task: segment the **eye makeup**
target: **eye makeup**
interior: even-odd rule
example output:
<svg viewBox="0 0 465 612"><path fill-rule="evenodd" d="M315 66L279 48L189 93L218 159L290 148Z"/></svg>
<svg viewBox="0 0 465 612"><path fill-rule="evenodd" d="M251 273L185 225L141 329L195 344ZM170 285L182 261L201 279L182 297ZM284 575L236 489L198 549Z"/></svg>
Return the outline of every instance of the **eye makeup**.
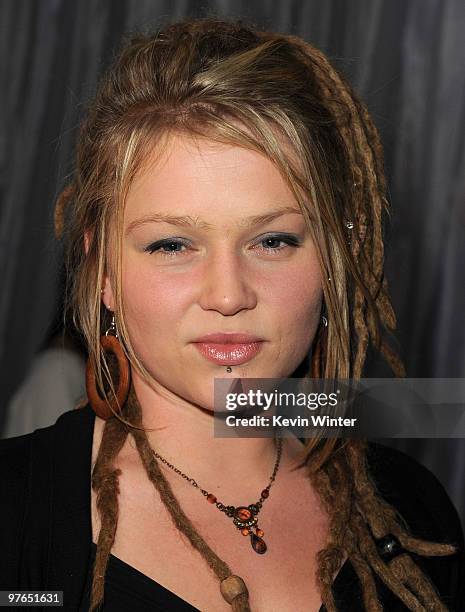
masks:
<svg viewBox="0 0 465 612"><path fill-rule="evenodd" d="M301 246L301 241L297 235L286 233L276 233L276 232L260 238L252 248L267 255L274 255L283 251L287 251L290 248L297 248ZM185 238L179 237L169 237L151 243L143 249L151 255L156 253L163 257L168 257L170 258L182 256L185 251L175 249L184 247L187 249L191 248L191 242ZM269 243L284 243L285 246L273 247ZM267 242L269 246L260 246ZM164 251L165 247L171 250Z"/></svg>

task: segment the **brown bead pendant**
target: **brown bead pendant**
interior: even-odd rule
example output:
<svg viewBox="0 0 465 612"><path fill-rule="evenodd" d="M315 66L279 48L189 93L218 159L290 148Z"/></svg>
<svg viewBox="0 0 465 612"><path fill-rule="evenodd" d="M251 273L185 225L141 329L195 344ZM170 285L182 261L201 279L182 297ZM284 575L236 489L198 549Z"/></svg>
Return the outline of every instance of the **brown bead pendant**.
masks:
<svg viewBox="0 0 465 612"><path fill-rule="evenodd" d="M259 554L263 554L267 551L267 546L264 540L260 537L255 534L251 533L251 543L253 550Z"/></svg>
<svg viewBox="0 0 465 612"><path fill-rule="evenodd" d="M264 533L257 525L258 519L256 515L258 512L257 506L253 504L247 507L245 506L240 506L232 509L231 516L233 517L233 521L237 528L241 530L242 536L250 535L252 549L259 554L264 554L268 548L262 537ZM255 526L256 533L251 532Z"/></svg>

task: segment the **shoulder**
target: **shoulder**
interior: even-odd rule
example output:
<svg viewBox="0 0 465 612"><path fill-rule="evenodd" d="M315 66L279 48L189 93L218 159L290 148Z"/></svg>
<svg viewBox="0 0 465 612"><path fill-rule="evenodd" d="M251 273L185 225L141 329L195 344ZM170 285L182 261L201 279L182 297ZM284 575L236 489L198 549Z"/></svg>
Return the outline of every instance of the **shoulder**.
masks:
<svg viewBox="0 0 465 612"><path fill-rule="evenodd" d="M44 427L38 428L31 432L26 434L0 439L0 458L5 459L19 455L35 440L49 439L58 431L63 432L72 430L78 435L88 431L90 426L93 426L94 414L88 403L86 405L68 410L59 415L54 424Z"/></svg>
<svg viewBox="0 0 465 612"><path fill-rule="evenodd" d="M459 544L463 544L463 534L461 522L457 511L444 487L437 477L425 466L404 452L375 442L370 442L367 451L368 468L380 494L388 501L398 508L420 537L426 537L434 524L436 537Z"/></svg>
<svg viewBox="0 0 465 612"><path fill-rule="evenodd" d="M0 440L0 489L8 493L7 498L12 498L11 492L25 486L31 475L32 470L37 471L42 468L51 460L54 453L63 454L70 448L69 443L73 441L75 448L79 443L88 442L93 430L93 412L88 404L82 408L73 409L61 414L54 424L23 435ZM87 444L82 444L83 453L88 448ZM6 496L2 495L3 500Z"/></svg>
<svg viewBox="0 0 465 612"><path fill-rule="evenodd" d="M25 494L25 489L28 478L30 466L31 434L21 436L4 440L0 440L0 489L1 493L0 497L2 501L0 508L3 519L8 519L9 514L13 518L16 507L22 504ZM5 513L7 508L11 509L5 517ZM4 520L1 522L5 524Z"/></svg>
<svg viewBox="0 0 465 612"><path fill-rule="evenodd" d="M465 610L465 586L462 579L465 574L465 549L463 528L458 512L441 482L430 470L412 457L401 451L378 443L370 442L367 451L368 469L380 495L395 508L407 525L410 533L415 537L437 543L453 544L458 549L454 554L440 557L412 555L415 561L430 578L450 610Z"/></svg>
<svg viewBox="0 0 465 612"><path fill-rule="evenodd" d="M5 460L9 458L16 458L21 463L25 456L25 452L30 442L31 434L18 436L0 440L0 466L4 465Z"/></svg>
<svg viewBox="0 0 465 612"><path fill-rule="evenodd" d="M57 560L51 564L53 571L59 571L62 563L69 558L63 551L63 546L74 551L72 556L88 554L82 548L80 540L85 541L90 530L90 475L93 423L93 412L89 406L64 412L52 425L21 436L0 440L0 522L4 527L0 529L0 588L22 587L33 589L45 584L48 554L53 550Z"/></svg>

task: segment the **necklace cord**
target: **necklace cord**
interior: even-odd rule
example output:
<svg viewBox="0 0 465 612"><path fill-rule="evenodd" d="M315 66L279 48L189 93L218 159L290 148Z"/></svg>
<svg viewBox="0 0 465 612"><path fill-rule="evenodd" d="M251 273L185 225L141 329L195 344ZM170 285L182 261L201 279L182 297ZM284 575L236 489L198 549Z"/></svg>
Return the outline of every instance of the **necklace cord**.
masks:
<svg viewBox="0 0 465 612"><path fill-rule="evenodd" d="M194 478L188 476L178 468L171 463L152 448L151 449L154 456L195 487L199 489L202 494L208 499L210 495L210 501L213 497L215 498L214 505L221 511L227 514L231 514L231 509L234 510L234 506L226 506L210 493L207 490L200 487ZM282 451L282 438L274 436L277 441L277 456L272 474L269 480L269 484L262 491L259 501L253 504L259 508L260 508L268 497L270 488L275 480L280 463ZM262 494L266 491L265 495Z"/></svg>

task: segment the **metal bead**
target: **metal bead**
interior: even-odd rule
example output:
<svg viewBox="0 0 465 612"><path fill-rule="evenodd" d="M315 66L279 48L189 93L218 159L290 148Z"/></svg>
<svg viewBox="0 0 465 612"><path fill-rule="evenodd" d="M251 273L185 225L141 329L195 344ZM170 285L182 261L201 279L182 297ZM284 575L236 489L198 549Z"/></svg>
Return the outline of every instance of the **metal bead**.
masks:
<svg viewBox="0 0 465 612"><path fill-rule="evenodd" d="M397 538L392 534L387 534L386 536L380 539L376 542L379 554L385 561L389 561L405 551Z"/></svg>

